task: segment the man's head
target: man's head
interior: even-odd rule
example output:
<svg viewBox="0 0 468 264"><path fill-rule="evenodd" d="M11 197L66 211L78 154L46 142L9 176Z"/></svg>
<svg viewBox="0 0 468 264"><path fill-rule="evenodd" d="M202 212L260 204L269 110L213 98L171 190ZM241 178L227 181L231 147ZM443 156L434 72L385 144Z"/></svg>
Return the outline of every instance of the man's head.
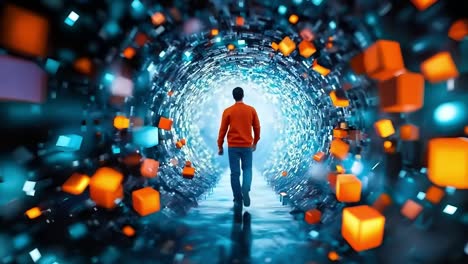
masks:
<svg viewBox="0 0 468 264"><path fill-rule="evenodd" d="M244 92L242 88L240 87L236 87L235 89L234 87L232 94L233 92L233 96L235 100L236 101L240 101L242 100L244 96Z"/></svg>

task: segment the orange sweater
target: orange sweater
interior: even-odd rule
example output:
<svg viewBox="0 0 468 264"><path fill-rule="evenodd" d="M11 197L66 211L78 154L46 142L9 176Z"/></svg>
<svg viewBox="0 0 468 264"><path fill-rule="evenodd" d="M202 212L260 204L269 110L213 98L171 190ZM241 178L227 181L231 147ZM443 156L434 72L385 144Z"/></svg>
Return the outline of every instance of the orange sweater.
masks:
<svg viewBox="0 0 468 264"><path fill-rule="evenodd" d="M260 123L255 108L240 101L224 110L218 137L218 147L222 148L225 136L227 131L228 147L250 147L258 142L260 138ZM252 126L254 131L254 139L252 136ZM229 125L229 131L227 130Z"/></svg>

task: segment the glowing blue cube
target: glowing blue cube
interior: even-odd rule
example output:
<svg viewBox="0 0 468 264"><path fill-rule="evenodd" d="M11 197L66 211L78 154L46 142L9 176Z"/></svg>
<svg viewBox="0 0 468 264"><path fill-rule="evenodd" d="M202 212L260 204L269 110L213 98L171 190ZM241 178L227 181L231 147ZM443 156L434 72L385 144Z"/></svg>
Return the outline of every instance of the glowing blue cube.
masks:
<svg viewBox="0 0 468 264"><path fill-rule="evenodd" d="M53 59L48 58L46 62L46 63L45 67L47 72L51 74L55 74L58 71L60 64L61 63Z"/></svg>
<svg viewBox="0 0 468 264"><path fill-rule="evenodd" d="M283 5L280 5L278 8L278 13L284 15L287 11L287 7Z"/></svg>
<svg viewBox="0 0 468 264"><path fill-rule="evenodd" d="M81 136L73 134L69 134L71 135L63 135L59 136L58 141L57 139L56 145L60 150L65 151L76 151L80 149L83 138Z"/></svg>
<svg viewBox="0 0 468 264"><path fill-rule="evenodd" d="M64 22L69 26L73 26L77 20L78 20L80 16L78 14L73 11L71 11L69 15L67 17Z"/></svg>
<svg viewBox="0 0 468 264"><path fill-rule="evenodd" d="M142 147L149 148L158 145L159 141L158 132L158 127L145 126L144 127L138 128L134 130L133 131L133 142L137 145L141 146Z"/></svg>
<svg viewBox="0 0 468 264"><path fill-rule="evenodd" d="M76 223L74 224L69 226L68 228L68 232L71 238L74 239L79 239L83 237L87 234L88 230L86 225L82 223Z"/></svg>

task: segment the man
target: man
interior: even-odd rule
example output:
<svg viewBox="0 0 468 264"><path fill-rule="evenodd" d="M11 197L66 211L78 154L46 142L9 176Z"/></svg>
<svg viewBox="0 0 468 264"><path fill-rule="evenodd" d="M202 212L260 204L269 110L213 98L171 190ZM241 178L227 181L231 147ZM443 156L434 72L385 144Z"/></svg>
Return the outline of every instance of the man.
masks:
<svg viewBox="0 0 468 264"><path fill-rule="evenodd" d="M244 92L242 88L236 87L232 93L236 103L224 110L223 114L217 143L219 150L218 154L222 156L224 152L223 147L224 138L227 131L228 150L229 161L231 173L231 185L234 198L234 202L236 206L241 206L243 201L245 207L250 206L250 199L249 195L252 179L252 152L256 150L256 145L260 138L260 124L257 113L254 107L248 105L243 102ZM242 165L243 179L242 188L240 184L240 161ZM252 137L252 127L254 132L254 137Z"/></svg>

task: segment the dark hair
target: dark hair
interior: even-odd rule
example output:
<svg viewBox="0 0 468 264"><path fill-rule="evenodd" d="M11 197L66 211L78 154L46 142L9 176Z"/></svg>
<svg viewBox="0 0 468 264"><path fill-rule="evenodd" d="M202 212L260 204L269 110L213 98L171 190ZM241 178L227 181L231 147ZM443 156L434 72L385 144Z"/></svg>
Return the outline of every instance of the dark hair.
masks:
<svg viewBox="0 0 468 264"><path fill-rule="evenodd" d="M241 87L238 87L234 88L232 93L235 100L238 101L242 100L244 96L244 92L242 88Z"/></svg>

